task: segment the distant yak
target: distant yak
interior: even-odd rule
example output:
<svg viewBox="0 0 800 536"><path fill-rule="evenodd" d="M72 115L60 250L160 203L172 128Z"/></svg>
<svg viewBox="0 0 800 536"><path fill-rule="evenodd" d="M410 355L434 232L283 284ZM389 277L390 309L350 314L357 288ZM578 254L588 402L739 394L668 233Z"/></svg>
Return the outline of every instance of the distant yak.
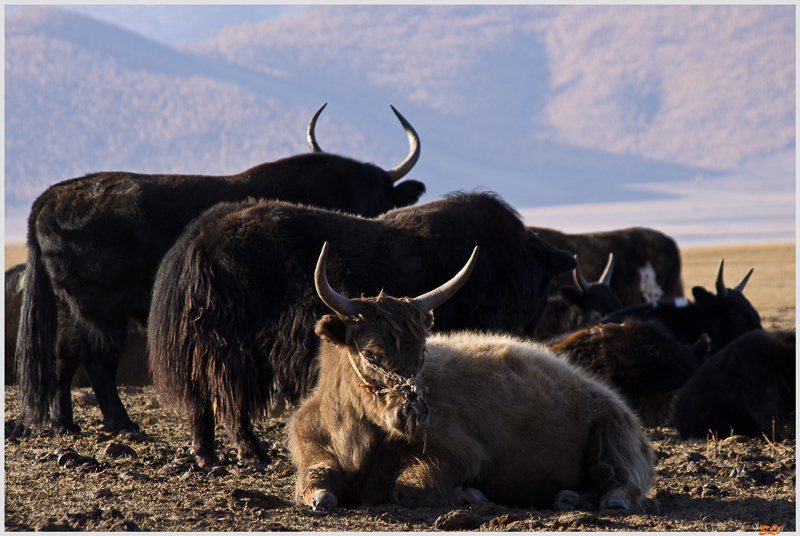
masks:
<svg viewBox="0 0 800 536"><path fill-rule="evenodd" d="M231 176L169 175L146 175L124 172L97 173L55 184L35 200L28 220L28 255L16 354L22 408L17 435L46 423L49 414L51 427L57 432L80 430L73 419L70 387L75 371L81 363L88 374L107 427L111 432L138 431L119 398L114 380L130 319L145 326L150 306L151 291L158 264L188 223L215 203L238 201L250 198L277 199L373 217L391 209L415 203L424 191L424 185L416 181L397 182L411 170L420 155L418 136L409 123L395 110L411 142L409 154L401 164L388 171L368 163L318 151L313 129L321 108L309 124L309 142L314 152L265 163Z"/></svg>
<svg viewBox="0 0 800 536"><path fill-rule="evenodd" d="M786 437L785 427L794 423L789 417L796 412L796 335L794 330L778 331L757 330L746 333L732 342L720 352L710 357L682 389L675 403L674 414L674 425L683 438L705 438L711 434L723 438L733 434L759 438L765 436L770 440L780 440Z"/></svg>
<svg viewBox="0 0 800 536"><path fill-rule="evenodd" d="M659 322L628 320L622 324L604 323L592 325L564 336L562 340L552 343L550 347L564 356L568 361L589 371L613 385L647 426L658 426L670 424L672 417L672 406L680 388L690 380L709 350L708 336L703 335L691 346L679 343Z"/></svg>
<svg viewBox="0 0 800 536"><path fill-rule="evenodd" d="M578 255L582 272L590 280L599 278L609 254L613 253L615 258L614 274L609 283L614 294L627 306L663 299L683 296L683 286L681 278L681 259L679 249L673 239L656 230L639 227L603 232L569 234L547 228L529 227L544 239L557 247ZM569 284L568 278L563 275L556 284L561 285Z"/></svg>
<svg viewBox="0 0 800 536"><path fill-rule="evenodd" d="M562 285L558 290L558 294L550 297L544 315L532 337L537 340L545 341L599 321L601 317L622 308L622 303L614 294L609 285L613 271L614 257L613 252L609 257L608 264L597 282L589 283L582 274L578 257L574 256L578 264L573 271L574 285Z"/></svg>
<svg viewBox="0 0 800 536"><path fill-rule="evenodd" d="M696 342L704 332L710 339L710 354L718 352L739 336L749 331L763 329L759 313L745 297L743 291L753 272L752 268L748 273L734 288L727 288L723 277L724 259L720 261L716 283L716 295L699 286L693 287L692 291L695 301L691 302L683 298L663 299L656 302L626 307L603 317L602 322L621 323L627 319L646 320L656 320L663 324L679 342L690 345Z"/></svg>

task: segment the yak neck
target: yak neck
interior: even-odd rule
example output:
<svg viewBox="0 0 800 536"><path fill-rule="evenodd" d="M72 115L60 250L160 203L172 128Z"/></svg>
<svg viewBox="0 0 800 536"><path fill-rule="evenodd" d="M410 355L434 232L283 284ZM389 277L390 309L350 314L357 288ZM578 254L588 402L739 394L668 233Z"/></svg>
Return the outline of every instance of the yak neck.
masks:
<svg viewBox="0 0 800 536"><path fill-rule="evenodd" d="M328 343L322 342L319 354L320 369L318 385L316 392L327 409L334 411L341 418L346 418L349 413L353 419L369 421L371 425L377 426L370 414L370 406L376 404L376 395L359 386L360 379L350 363L347 349Z"/></svg>

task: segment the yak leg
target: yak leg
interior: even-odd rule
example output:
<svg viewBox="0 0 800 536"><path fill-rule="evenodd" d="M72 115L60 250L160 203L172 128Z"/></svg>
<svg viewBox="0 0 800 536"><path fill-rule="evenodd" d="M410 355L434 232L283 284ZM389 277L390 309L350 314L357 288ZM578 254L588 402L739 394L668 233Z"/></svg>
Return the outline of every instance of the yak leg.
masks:
<svg viewBox="0 0 800 536"><path fill-rule="evenodd" d="M129 418L126 410L119 397L116 384L116 373L126 335L126 323L118 327L100 326L92 326L93 333L101 333L102 342L92 340L91 336L84 334L82 338L81 361L86 371L104 418L106 429L116 434L125 433L139 433L139 426Z"/></svg>
<svg viewBox="0 0 800 536"><path fill-rule="evenodd" d="M298 472L296 490L296 499L315 509L332 507L337 505L340 499L346 498L348 489L343 472L334 460L315 463L309 466L301 467Z"/></svg>
<svg viewBox="0 0 800 536"><path fill-rule="evenodd" d="M239 409L236 415L229 416L227 420L226 425L234 443L237 447L239 460L244 464L256 463L266 465L272 461L261 445L260 441L253 431L248 412Z"/></svg>
<svg viewBox="0 0 800 536"><path fill-rule="evenodd" d="M76 433L80 431L80 427L74 422L71 395L71 388L73 376L80 365L81 347L81 338L71 319L63 320L63 316L59 315L61 320L56 339L56 392L50 407L51 427L55 433L60 434L69 432Z"/></svg>
<svg viewBox="0 0 800 536"><path fill-rule="evenodd" d="M190 427L192 434L192 451L196 458L199 465L203 467L210 467L218 464L218 460L215 454L214 442L215 428L215 421L214 410L210 403L204 402L200 397L193 397L188 406Z"/></svg>

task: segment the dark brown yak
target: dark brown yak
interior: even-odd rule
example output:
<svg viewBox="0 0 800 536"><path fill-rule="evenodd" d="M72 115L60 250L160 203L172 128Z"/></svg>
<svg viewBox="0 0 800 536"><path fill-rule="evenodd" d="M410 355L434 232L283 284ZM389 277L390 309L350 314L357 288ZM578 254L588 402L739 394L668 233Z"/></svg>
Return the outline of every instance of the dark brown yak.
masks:
<svg viewBox="0 0 800 536"><path fill-rule="evenodd" d="M324 316L315 328L323 343L319 354L320 376L318 384L289 422L289 446L297 471L296 501L316 508L362 503L379 504L389 502L409 507L455 505L489 500L511 506L571 510L584 499L603 509L636 508L649 490L654 474L652 449L635 416L611 390L546 351L545 347L508 336L463 332L427 337L433 322L432 310L452 296L469 276L477 255L477 247L466 266L446 284L417 298L344 298L329 286L325 272L327 244L323 247L315 274L317 291L323 302L337 314Z"/></svg>
<svg viewBox="0 0 800 536"><path fill-rule="evenodd" d="M676 243L672 238L654 229L636 227L604 232L569 234L546 228L528 227L545 240L557 247L579 255L582 272L590 279L598 278L609 254L615 253L616 266L610 285L612 290L625 306L654 301L658 299L683 296L683 286L681 278L681 257ZM568 284L569 280L562 275L557 284Z"/></svg>
<svg viewBox="0 0 800 536"><path fill-rule="evenodd" d="M72 415L71 382L79 364L86 370L104 418L106 428L115 433L139 431L120 400L114 380L131 319L141 327L147 323L152 287L159 262L190 221L216 203L239 201L251 198L278 199L373 217L391 209L416 203L425 186L417 181L397 182L412 169L419 156L418 136L409 123L395 110L408 136L411 148L406 160L390 171L371 164L319 151L312 132L319 110L309 126L309 142L315 151L263 164L231 176L169 175L148 175L123 172L104 172L56 183L35 200L28 221L28 256L16 351L16 358L22 410L15 434L27 433L49 421L55 433L80 430Z"/></svg>
<svg viewBox="0 0 800 536"><path fill-rule="evenodd" d="M646 426L655 426L671 424L672 406L680 388L689 380L705 357L709 349L709 339L704 334L692 347L680 343L661 325L655 321L644 322L629 320L622 324L605 323L592 325L564 336L563 340L550 344L551 348L563 355L570 362L587 370L615 387L637 413Z"/></svg>

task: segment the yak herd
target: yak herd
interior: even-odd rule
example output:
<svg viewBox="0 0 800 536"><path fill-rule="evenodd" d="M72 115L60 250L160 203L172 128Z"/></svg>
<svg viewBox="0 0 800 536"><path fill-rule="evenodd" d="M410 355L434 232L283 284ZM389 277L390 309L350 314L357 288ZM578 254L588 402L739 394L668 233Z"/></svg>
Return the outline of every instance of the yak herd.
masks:
<svg viewBox="0 0 800 536"><path fill-rule="evenodd" d="M308 123L308 141L312 152L265 163L231 176L145 175L122 172L96 173L54 184L34 202L28 222L27 262L6 271L6 382L18 382L22 409L12 433L21 437L47 426L57 433L76 432L70 391L77 371L82 367L96 396L108 431L120 434L140 434L117 393L117 371L132 327L146 335L146 349L124 359L146 359L160 401L185 412L197 463L207 467L219 463L213 446L216 421L223 421L243 463L264 464L270 461L253 429L253 420L289 408L289 449L297 470L296 500L313 508L363 503L414 506L460 505L490 500L511 506L572 510L582 503L598 509L639 509L654 478L654 455L642 426L673 424L683 437L779 434L795 406L795 331L764 331L759 315L743 294L752 270L733 289L725 285L721 261L714 292L694 286L691 301L683 297L680 254L674 240L655 230L640 228L575 235L524 225L517 211L492 191L459 191L420 205L425 185L405 178L420 157L420 139L410 123L392 107L410 139L408 158L391 170L324 152L316 141L315 126L323 105Z"/></svg>

